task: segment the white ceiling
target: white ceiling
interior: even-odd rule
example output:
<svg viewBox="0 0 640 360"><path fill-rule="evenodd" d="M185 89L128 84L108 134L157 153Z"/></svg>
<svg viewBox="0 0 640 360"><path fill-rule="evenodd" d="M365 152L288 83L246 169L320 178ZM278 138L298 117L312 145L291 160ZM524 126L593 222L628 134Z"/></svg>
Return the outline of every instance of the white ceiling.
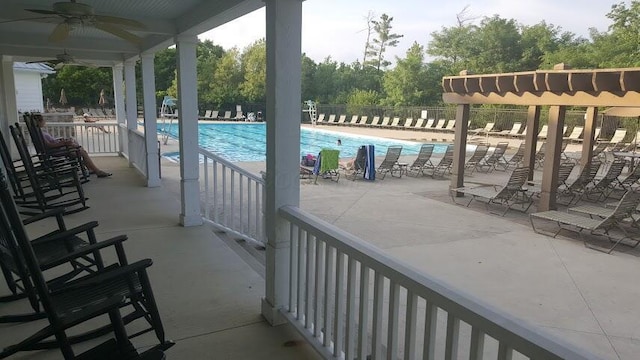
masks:
<svg viewBox="0 0 640 360"><path fill-rule="evenodd" d="M68 38L58 43L48 41L49 35L64 18L53 15L53 18L33 19L46 16L23 10L26 9L52 10L54 3L63 0L0 0L0 55L12 56L14 61L29 61L54 58L65 51L78 60L106 66L134 57L144 52L155 51L172 45L176 35L196 35L235 19L264 6L263 0L81 0L77 1L92 7L96 15L105 15L137 20L145 25L145 30L127 30L143 39L141 44L136 44L90 26L79 26L72 30Z"/></svg>

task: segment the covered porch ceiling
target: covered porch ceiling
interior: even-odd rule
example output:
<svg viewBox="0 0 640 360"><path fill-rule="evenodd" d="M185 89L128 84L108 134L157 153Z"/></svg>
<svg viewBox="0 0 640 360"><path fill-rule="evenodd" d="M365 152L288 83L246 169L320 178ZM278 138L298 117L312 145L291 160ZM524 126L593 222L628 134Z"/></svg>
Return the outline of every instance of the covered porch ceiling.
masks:
<svg viewBox="0 0 640 360"><path fill-rule="evenodd" d="M13 61L35 61L49 59L55 59L57 55L67 53L76 60L102 66L110 66L135 57L142 53L153 52L174 44L176 35L196 35L238 18L264 6L264 2L260 0L139 0L135 1L123 0L100 1L96 0L78 0L96 15L129 19L145 25L143 29L131 27L115 25L139 38L138 42L129 41L97 28L91 24L91 17L85 17L86 21L73 24L68 36L62 41L50 41L49 38L59 24L69 17L52 14L31 12L25 9L52 11L56 8L55 1L47 0L0 0L0 55L12 56ZM68 4L72 1L60 1Z"/></svg>

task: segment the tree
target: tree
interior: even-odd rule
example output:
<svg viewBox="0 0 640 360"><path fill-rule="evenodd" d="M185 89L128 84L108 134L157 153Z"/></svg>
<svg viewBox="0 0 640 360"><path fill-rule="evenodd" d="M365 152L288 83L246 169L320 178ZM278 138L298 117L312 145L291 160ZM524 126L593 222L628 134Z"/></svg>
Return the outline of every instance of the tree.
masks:
<svg viewBox="0 0 640 360"><path fill-rule="evenodd" d="M302 100L314 100L318 101L316 85L314 82L315 75L317 70L317 66L315 62L304 53L302 54L301 79L301 90Z"/></svg>
<svg viewBox="0 0 640 360"><path fill-rule="evenodd" d="M384 73L383 88L387 95L382 104L393 106L424 105L426 103L424 95L424 78L426 77L424 61L424 49L416 42L409 48L404 59L397 59L397 63L395 68Z"/></svg>
<svg viewBox="0 0 640 360"><path fill-rule="evenodd" d="M241 98L239 89L243 79L239 59L239 53L238 49L234 47L226 52L221 58L213 72L212 80L209 84L209 93L214 107L219 109L224 108L228 108L238 103Z"/></svg>
<svg viewBox="0 0 640 360"><path fill-rule="evenodd" d="M256 103L258 102L262 103L266 101L266 43L264 38L255 42L246 48L241 56L241 70L243 74L244 80L240 86L240 93L245 101Z"/></svg>
<svg viewBox="0 0 640 360"><path fill-rule="evenodd" d="M100 91L104 89L107 99L112 99L113 87L112 73L110 68L95 68L79 66L64 66L54 74L49 75L43 82L43 94L45 98L49 98L54 104L58 102L61 89L64 89L68 101L68 105L80 107L94 107L98 106L99 97Z"/></svg>
<svg viewBox="0 0 640 360"><path fill-rule="evenodd" d="M373 25L374 13L370 10L365 18L367 26L366 30L367 34L365 44L362 63L363 65L367 63L367 56L370 49L370 45L371 35L373 30L372 25Z"/></svg>
<svg viewBox="0 0 640 360"><path fill-rule="evenodd" d="M377 92L370 90L365 90L355 89L348 95L347 104L347 112L354 114L358 114L363 113L363 108L370 107L378 104L379 95Z"/></svg>
<svg viewBox="0 0 640 360"><path fill-rule="evenodd" d="M377 36L376 38L372 39L372 43L369 47L367 55L372 57L367 63L362 65L369 65L379 70L386 67L391 64L390 62L385 60L384 55L387 49L391 47L396 47L403 35L396 34L391 32L392 28L391 22L393 21L393 17L390 17L386 14L382 14L379 20L371 20L375 32Z"/></svg>

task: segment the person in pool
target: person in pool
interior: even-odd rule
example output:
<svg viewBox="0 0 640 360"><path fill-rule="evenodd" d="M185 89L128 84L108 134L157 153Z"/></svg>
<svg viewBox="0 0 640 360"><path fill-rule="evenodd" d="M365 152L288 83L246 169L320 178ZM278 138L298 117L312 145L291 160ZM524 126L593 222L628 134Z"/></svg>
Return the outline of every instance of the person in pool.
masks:
<svg viewBox="0 0 640 360"><path fill-rule="evenodd" d="M50 149L61 148L67 146L77 147L84 163L87 168L99 178L104 178L113 175L98 168L85 150L72 138L55 138L46 131L44 129L46 120L41 116L36 116L37 125L43 136L45 146Z"/></svg>

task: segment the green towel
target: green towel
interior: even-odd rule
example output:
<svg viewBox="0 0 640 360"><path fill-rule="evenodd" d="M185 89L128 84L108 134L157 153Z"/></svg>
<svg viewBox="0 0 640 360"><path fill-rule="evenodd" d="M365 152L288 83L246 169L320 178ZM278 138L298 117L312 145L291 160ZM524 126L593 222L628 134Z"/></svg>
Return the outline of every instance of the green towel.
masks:
<svg viewBox="0 0 640 360"><path fill-rule="evenodd" d="M321 155L320 172L323 173L327 171L334 170L339 168L339 155L340 151L331 149L321 149Z"/></svg>

